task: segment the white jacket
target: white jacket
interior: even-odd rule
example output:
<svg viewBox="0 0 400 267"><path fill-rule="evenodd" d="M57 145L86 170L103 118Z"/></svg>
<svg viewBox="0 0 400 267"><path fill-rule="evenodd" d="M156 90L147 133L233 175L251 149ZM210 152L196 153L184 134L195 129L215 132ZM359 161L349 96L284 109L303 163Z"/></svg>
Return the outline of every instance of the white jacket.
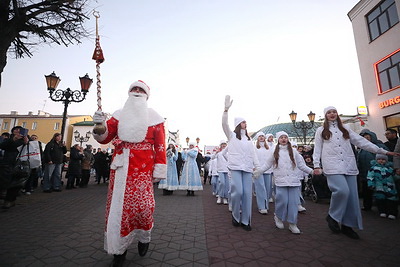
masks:
<svg viewBox="0 0 400 267"><path fill-rule="evenodd" d="M273 166L273 170L275 181L275 185L280 187L287 186L293 187L301 185L300 178L298 173L298 169L309 174L313 173L313 169L307 167L304 160L300 154L293 148L293 154L296 165L297 166L293 166L290 158L288 149L287 145L279 145L279 157L278 166L275 166L275 159L272 153L269 157L263 164L261 168L262 173Z"/></svg>
<svg viewBox="0 0 400 267"><path fill-rule="evenodd" d="M325 141L322 137L323 126L318 128L315 134L315 143L313 157L314 168L323 168L323 172L328 175L338 174L351 175L356 175L359 173L357 168L356 159L351 145L353 144L359 148L363 149L375 154L386 154L387 151L377 146L358 134L351 130L347 125L342 125L349 131L350 139L344 139L342 133L339 129L336 121L334 122L329 122L329 129L332 134L331 138Z"/></svg>
<svg viewBox="0 0 400 267"><path fill-rule="evenodd" d="M224 112L222 118L222 126L229 143L228 147L226 148L229 155L228 158L228 170L236 170L248 172L253 172L253 168L259 168L259 162L256 155L254 146L251 140L248 139L243 130L241 132L241 140L237 139L235 133L230 130L228 123L228 116L227 112Z"/></svg>
<svg viewBox="0 0 400 267"><path fill-rule="evenodd" d="M210 160L211 164L210 162L210 168L209 173L213 176L218 176L217 165L217 160L218 159L214 158Z"/></svg>
<svg viewBox="0 0 400 267"><path fill-rule="evenodd" d="M223 153L226 148L225 149L217 153L212 156L212 159L216 159L217 171L218 172L222 172L227 173L228 171L228 162L226 158L224 157Z"/></svg>
<svg viewBox="0 0 400 267"><path fill-rule="evenodd" d="M269 146L269 149L267 150L262 143L260 143L261 147L259 148L255 147L257 157L260 164L263 162L265 162L269 157L271 153L272 155L274 151L272 147ZM271 168L265 171L264 173L268 174L272 173L273 169L272 166ZM268 142L267 143L268 145Z"/></svg>

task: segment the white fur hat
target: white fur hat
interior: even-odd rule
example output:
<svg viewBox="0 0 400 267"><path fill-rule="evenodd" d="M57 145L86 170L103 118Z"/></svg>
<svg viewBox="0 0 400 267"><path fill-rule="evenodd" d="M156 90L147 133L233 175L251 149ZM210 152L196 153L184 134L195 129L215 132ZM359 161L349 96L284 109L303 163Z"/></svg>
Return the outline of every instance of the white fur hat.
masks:
<svg viewBox="0 0 400 267"><path fill-rule="evenodd" d="M193 145L195 148L197 144L194 142L189 142L188 146L189 144L189 146L192 145Z"/></svg>
<svg viewBox="0 0 400 267"><path fill-rule="evenodd" d="M330 110L336 110L337 112L337 109L336 108L332 106L329 106L325 108L324 111L324 117L326 113Z"/></svg>
<svg viewBox="0 0 400 267"><path fill-rule="evenodd" d="M295 146L297 147L298 146L297 142L293 141L291 143L292 147Z"/></svg>
<svg viewBox="0 0 400 267"><path fill-rule="evenodd" d="M220 146L222 144L227 144L227 141L223 140L221 140L220 142Z"/></svg>
<svg viewBox="0 0 400 267"><path fill-rule="evenodd" d="M258 132L255 137L257 140L259 136L263 136L266 137L265 133L261 132Z"/></svg>
<svg viewBox="0 0 400 267"><path fill-rule="evenodd" d="M283 135L289 136L288 135L285 131L280 131L276 133L276 139L278 139Z"/></svg>
<svg viewBox="0 0 400 267"><path fill-rule="evenodd" d="M234 118L234 123L235 129L241 122L245 121L245 119L241 117L238 117Z"/></svg>
<svg viewBox="0 0 400 267"><path fill-rule="evenodd" d="M146 85L143 81L139 80L135 82L130 85L128 93L130 92L132 88L136 87L140 87L141 88L145 91L147 95L147 99L149 98L150 94L150 89L147 84Z"/></svg>

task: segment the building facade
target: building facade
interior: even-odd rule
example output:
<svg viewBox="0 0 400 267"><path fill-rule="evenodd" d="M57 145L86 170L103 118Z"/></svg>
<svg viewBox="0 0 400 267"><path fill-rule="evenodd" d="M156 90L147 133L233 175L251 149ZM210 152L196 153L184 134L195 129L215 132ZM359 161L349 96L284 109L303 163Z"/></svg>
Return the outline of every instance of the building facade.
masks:
<svg viewBox="0 0 400 267"><path fill-rule="evenodd" d="M6 132L10 133L12 128L16 126L21 126L29 130L29 135L36 134L41 142L46 143L50 141L54 134L61 131L63 115L52 115L43 111L39 111L36 115L31 112L25 115L20 115L17 111L13 111L9 114L0 114L0 125L1 133ZM92 121L92 117L89 115L67 115L65 135L67 137L65 139L68 150L72 143L76 141L72 141L73 135L73 124L78 122L85 121Z"/></svg>
<svg viewBox="0 0 400 267"><path fill-rule="evenodd" d="M400 25L399 21L400 7L400 0L361 0L349 11L348 16L352 23L364 95L368 111L368 128L376 133L379 139L385 140L384 133L387 127L400 131Z"/></svg>

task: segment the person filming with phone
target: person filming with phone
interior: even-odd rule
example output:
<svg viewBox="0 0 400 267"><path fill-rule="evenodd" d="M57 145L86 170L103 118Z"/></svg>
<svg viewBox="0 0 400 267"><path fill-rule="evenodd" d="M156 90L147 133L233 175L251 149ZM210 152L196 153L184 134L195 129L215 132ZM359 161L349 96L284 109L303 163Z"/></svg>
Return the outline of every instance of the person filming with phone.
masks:
<svg viewBox="0 0 400 267"><path fill-rule="evenodd" d="M17 148L24 144L28 144L27 129L20 126L16 126L12 128L10 138L4 139L4 141L0 143L0 147L4 152L4 156L0 163L0 189L8 189L4 200L3 209L8 209L14 206L18 193L21 188L20 186L11 188L7 186L7 181L10 181L8 176L12 175L11 171L15 165L17 156L19 152Z"/></svg>

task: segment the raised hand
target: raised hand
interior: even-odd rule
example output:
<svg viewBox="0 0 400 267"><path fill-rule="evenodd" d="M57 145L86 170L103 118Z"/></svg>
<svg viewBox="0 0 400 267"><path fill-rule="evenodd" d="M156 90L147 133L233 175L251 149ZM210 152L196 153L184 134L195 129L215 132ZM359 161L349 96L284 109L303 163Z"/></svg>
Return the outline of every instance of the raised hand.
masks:
<svg viewBox="0 0 400 267"><path fill-rule="evenodd" d="M225 98L225 111L228 111L232 104L233 100L230 99L230 95L226 95Z"/></svg>

